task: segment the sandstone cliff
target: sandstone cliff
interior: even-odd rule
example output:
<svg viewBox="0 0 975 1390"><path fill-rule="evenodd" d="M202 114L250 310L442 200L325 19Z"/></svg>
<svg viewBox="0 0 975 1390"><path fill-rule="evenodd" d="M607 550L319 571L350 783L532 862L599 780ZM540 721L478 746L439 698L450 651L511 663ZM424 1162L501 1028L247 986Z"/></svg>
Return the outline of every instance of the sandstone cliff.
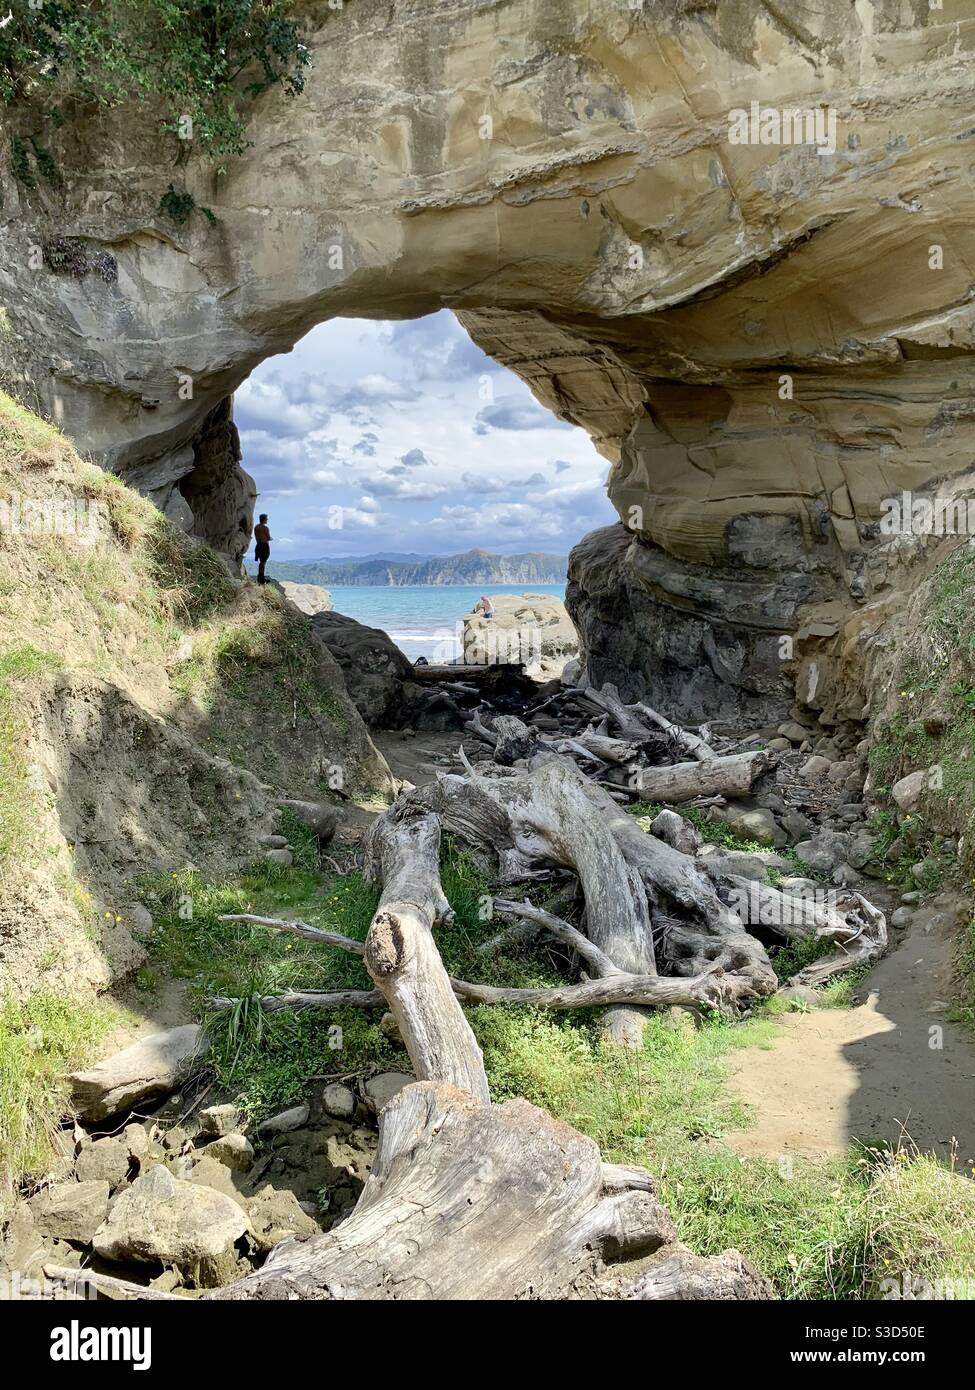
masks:
<svg viewBox="0 0 975 1390"><path fill-rule="evenodd" d="M253 107L250 150L219 179L191 156L185 185L216 216L176 225L160 212L159 138L152 111L120 110L63 127L52 146L63 184L29 191L3 170L2 364L18 390L68 429L79 445L160 499L170 515L229 554L239 556L253 491L239 464L227 397L257 363L334 314L409 317L449 305L485 350L518 373L559 416L584 426L613 465L609 490L633 543L610 533L589 541L574 563L573 612L594 665L616 673L621 658L642 688L678 691L661 650L680 647L680 668L701 673L674 713L769 716L790 707L797 667L782 658L778 637L804 631L814 644L823 606L834 624L891 584L886 558L874 542L882 498L967 474L975 445L971 276L975 199L971 60L975 23L967 0L816 0L775 7L758 0L553 5L546 0L393 0L335 10L301 6L315 62L300 100L269 94ZM730 113L751 105L824 107L836 118L836 147L732 143ZM116 278L31 269L30 248L64 236L113 258Z"/></svg>

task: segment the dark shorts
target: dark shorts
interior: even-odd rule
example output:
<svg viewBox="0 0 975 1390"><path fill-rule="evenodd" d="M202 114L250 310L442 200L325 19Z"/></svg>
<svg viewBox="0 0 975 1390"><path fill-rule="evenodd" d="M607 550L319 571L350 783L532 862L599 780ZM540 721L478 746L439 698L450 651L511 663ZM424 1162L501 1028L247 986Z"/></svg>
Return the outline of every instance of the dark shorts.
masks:
<svg viewBox="0 0 975 1390"><path fill-rule="evenodd" d="M255 559L259 562L268 560L270 556L270 547L268 542L257 542L255 545Z"/></svg>

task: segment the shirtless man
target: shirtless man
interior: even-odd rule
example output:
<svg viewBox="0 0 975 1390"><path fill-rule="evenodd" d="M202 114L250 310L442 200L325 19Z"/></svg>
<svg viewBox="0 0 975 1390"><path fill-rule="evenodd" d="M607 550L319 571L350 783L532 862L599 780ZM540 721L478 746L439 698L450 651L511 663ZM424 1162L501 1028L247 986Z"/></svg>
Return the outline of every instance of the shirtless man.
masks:
<svg viewBox="0 0 975 1390"><path fill-rule="evenodd" d="M258 568L257 583L262 584L268 583L265 573L265 567L270 555L270 544L272 537L267 523L268 519L267 514L260 514L259 523L254 526L255 548L255 558L258 562Z"/></svg>

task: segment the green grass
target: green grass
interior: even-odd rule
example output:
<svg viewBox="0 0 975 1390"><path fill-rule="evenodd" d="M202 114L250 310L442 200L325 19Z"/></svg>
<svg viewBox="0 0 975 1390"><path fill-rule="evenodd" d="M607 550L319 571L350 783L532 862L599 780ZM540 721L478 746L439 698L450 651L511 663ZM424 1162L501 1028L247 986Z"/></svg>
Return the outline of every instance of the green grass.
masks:
<svg viewBox="0 0 975 1390"><path fill-rule="evenodd" d="M956 983L950 1016L955 1021L962 1022L975 1033L975 915L972 915L960 934L956 956Z"/></svg>
<svg viewBox="0 0 975 1390"><path fill-rule="evenodd" d="M69 1110L63 1073L69 1068L82 1065L93 1048L118 1019L118 1011L107 1002L75 1003L47 993L36 993L22 1003L9 999L0 1002L0 1210L22 1176L44 1173L53 1159L52 1138L58 1119Z"/></svg>
<svg viewBox="0 0 975 1390"><path fill-rule="evenodd" d="M25 745L25 731L18 712L17 682L58 668L58 659L27 644L0 651L0 885L4 882L27 851L31 836L31 814L35 796L30 784Z"/></svg>
<svg viewBox="0 0 975 1390"><path fill-rule="evenodd" d="M682 808L679 813L697 829L705 843L731 850L739 850L751 853L768 850L769 846L752 839L744 838L738 835L723 821L709 818L705 812L695 808ZM627 812L639 820L652 820L663 808L660 803L636 802L625 808Z"/></svg>
<svg viewBox="0 0 975 1390"><path fill-rule="evenodd" d="M548 1013L513 1007L473 1007L467 1013L482 1048L494 1100L522 1096L594 1138L606 1160L642 1164L656 1173L683 1240L705 1255L735 1246L770 1276L782 1297L855 1298L875 1296L879 1280L893 1268L919 1266L904 1238L912 1207L944 1181L943 1170L926 1159L910 1165L884 1155L785 1165L738 1157L720 1141L749 1123L749 1115L726 1084L730 1058L738 1048L772 1046L778 1028L764 1013L737 1025L715 1017L697 1029L676 1028L667 1014L651 1016L639 1054L605 1044L593 1013ZM305 920L363 941L376 904L376 893L356 874L323 879L310 862L287 868L263 863L235 885L209 885L190 874L177 875L151 890L157 925L154 953L169 969L194 981L198 999L217 992L244 1000L233 1010L208 1016L213 1066L221 1083L235 1090L253 1117L303 1099L311 1077L409 1067L408 1058L379 1030L379 1013L354 1010L265 1014L252 997L298 986L321 989L371 987L360 959L263 929L220 924L219 913L247 911ZM438 944L451 974L509 985L553 984L566 977L558 949L529 948L501 958L480 954L477 946L499 929L483 912L487 885L470 856L448 842L442 869L444 887L457 919L438 931ZM966 1237L954 1237L931 1200L931 1217L915 1235L928 1269L965 1265ZM957 1214L958 1194L951 1184L949 1210Z"/></svg>

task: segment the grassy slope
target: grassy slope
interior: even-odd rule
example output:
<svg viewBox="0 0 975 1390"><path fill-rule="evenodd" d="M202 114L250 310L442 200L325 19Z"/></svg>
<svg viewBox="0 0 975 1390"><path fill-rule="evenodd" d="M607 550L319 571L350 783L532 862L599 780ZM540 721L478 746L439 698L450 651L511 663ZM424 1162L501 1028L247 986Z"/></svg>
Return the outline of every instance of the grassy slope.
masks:
<svg viewBox="0 0 975 1390"><path fill-rule="evenodd" d="M3 563L0 567L0 937L6 953L20 937L48 943L28 970L35 990L0 967L0 1179L42 1170L52 1157L46 1138L65 1106L57 1074L84 1061L118 1016L110 1001L85 998L78 960L100 956L106 885L85 882L58 828L57 806L27 751L32 712L53 678L64 672L83 681L108 682L145 710L180 725L206 750L233 758L248 716L259 721L288 794L322 791L315 762L345 761L350 784L364 776L355 759L362 746L349 738L350 723L358 724L338 676L337 693L327 685L335 664L314 657L304 621L274 593L235 583L214 553L174 531L154 508L117 479L80 459L61 433L0 392L0 490ZM87 544L59 534L21 533L10 522L26 506L81 503L94 527ZM206 761L188 769L197 796ZM44 982L60 952L60 978ZM76 980L77 1003L64 997ZM166 845L149 844L165 859ZM296 780L311 768L306 785Z"/></svg>
<svg viewBox="0 0 975 1390"><path fill-rule="evenodd" d="M975 550L964 544L947 555L914 600L921 620L910 625L908 637L898 652L889 707L875 725L870 762L876 797L883 800L896 780L919 768L940 767L941 776L932 778L917 808L905 818L899 817L892 803L875 817L876 856L891 883L932 892L947 885L968 893L975 882L975 603ZM969 921L959 941L955 1015L975 1029L975 921ZM920 884L913 870L919 864Z"/></svg>

